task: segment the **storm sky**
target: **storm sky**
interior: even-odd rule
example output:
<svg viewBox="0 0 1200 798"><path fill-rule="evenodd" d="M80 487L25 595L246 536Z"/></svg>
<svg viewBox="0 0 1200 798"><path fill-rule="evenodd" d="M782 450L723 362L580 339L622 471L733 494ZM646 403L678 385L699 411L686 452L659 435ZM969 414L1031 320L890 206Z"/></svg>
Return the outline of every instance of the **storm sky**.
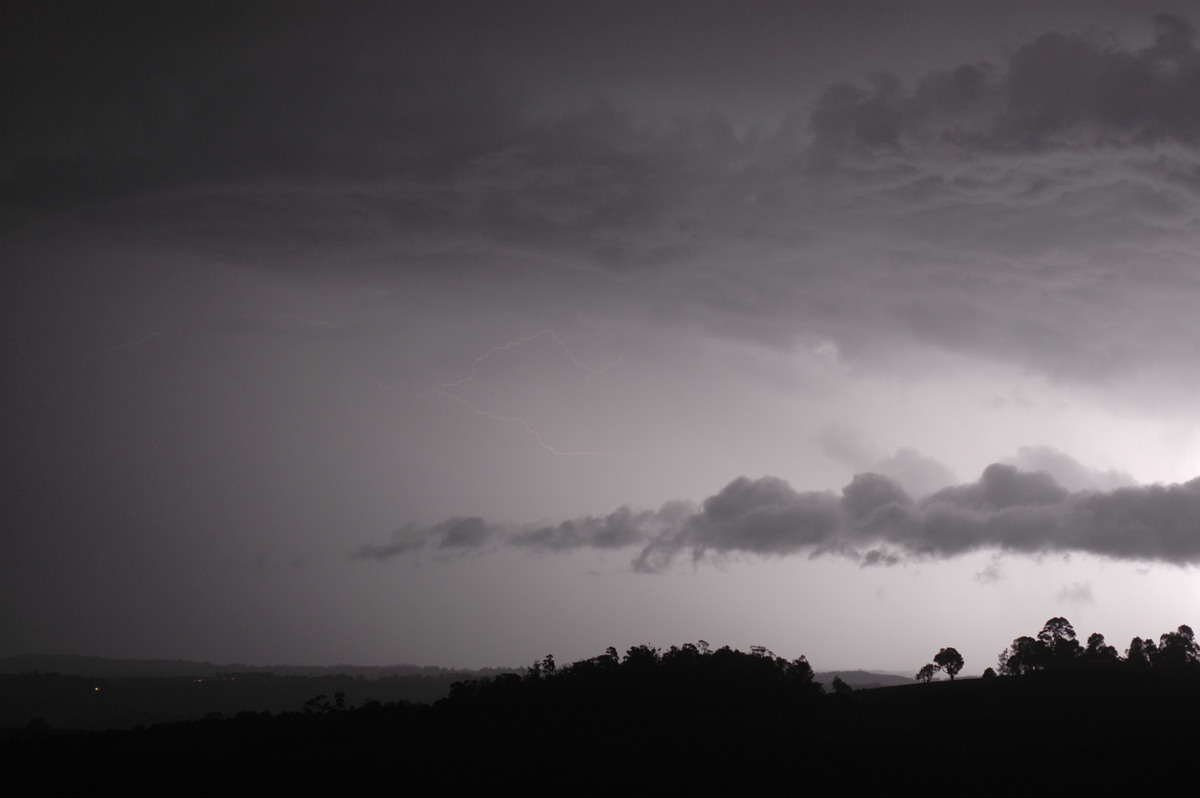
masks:
<svg viewBox="0 0 1200 798"><path fill-rule="evenodd" d="M0 258L4 264L3 528L0 532L0 655L41 652L253 663L523 665L550 652L563 662L637 644L762 645L822 668L917 669L942 646L956 646L976 674L1012 639L1059 615L1120 647L1200 617L1200 2L740 2L194 2L4 3L0 139Z"/></svg>

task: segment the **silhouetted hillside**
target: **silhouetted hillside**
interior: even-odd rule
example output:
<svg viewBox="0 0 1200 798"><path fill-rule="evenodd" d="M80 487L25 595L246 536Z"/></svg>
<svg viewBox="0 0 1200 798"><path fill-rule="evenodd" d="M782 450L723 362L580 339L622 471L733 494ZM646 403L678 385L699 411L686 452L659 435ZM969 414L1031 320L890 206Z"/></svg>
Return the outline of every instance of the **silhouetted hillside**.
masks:
<svg viewBox="0 0 1200 798"><path fill-rule="evenodd" d="M785 660L760 647L748 653L688 644L665 651L638 645L620 656L615 650L562 667L549 655L521 673L456 682L447 697L430 706L402 702L356 701L340 692L312 696L287 713L247 712L124 732L58 735L35 723L0 748L15 777L38 775L41 786L118 785L124 790L174 790L182 776L195 791L272 789L342 792L385 788L438 794L523 789L579 794L670 792L871 793L937 789L973 795L1061 795L1086 791L1139 793L1174 772L1188 779L1198 740L1196 718L1200 716L1200 652L1187 626L1161 637L1154 656L1102 658L1086 665L1082 653L997 677L824 693L805 659ZM1040 638L1049 651L1073 633L1063 619L1051 619Z"/></svg>
<svg viewBox="0 0 1200 798"><path fill-rule="evenodd" d="M269 673L228 673L196 678L90 678L52 673L0 674L0 731L20 728L36 716L53 729L130 729L135 726L203 718L212 715L233 715L244 711L278 713L296 709L314 695L344 693L356 704L365 701L431 703L448 695L453 684L470 674L449 672L433 675L388 676L372 680L343 674L324 676L279 676Z"/></svg>
<svg viewBox="0 0 1200 798"><path fill-rule="evenodd" d="M328 666L284 665L256 666L241 664L215 664L207 661L114 659L93 656L26 654L0 659L0 674L49 673L97 678L186 678L209 677L232 673L267 673L282 676L360 676L371 679L392 676L437 676L478 677L510 672L518 669L500 667L479 669L449 668L403 664L384 666L367 666L343 664Z"/></svg>

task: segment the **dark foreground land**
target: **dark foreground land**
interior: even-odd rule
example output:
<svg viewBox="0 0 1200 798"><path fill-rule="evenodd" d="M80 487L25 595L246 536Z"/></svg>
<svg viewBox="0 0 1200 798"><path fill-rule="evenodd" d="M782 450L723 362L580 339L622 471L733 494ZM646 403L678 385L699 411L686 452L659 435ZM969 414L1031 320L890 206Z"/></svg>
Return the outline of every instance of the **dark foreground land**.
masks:
<svg viewBox="0 0 1200 798"><path fill-rule="evenodd" d="M688 646L662 654L641 646L620 657L614 652L558 669L549 658L526 672L461 683L435 705L370 701L353 706L336 696L315 697L295 712L239 714L124 731L54 734L35 729L0 744L0 761L12 783L29 778L42 791L58 786L183 793L272 790L401 792L420 795L513 788L574 794L719 793L891 793L904 787L970 795L1078 794L1085 790L1146 792L1194 789L1200 738L1200 675L1195 668L1053 667L1015 675L824 694L803 659L788 662L764 652L704 651Z"/></svg>

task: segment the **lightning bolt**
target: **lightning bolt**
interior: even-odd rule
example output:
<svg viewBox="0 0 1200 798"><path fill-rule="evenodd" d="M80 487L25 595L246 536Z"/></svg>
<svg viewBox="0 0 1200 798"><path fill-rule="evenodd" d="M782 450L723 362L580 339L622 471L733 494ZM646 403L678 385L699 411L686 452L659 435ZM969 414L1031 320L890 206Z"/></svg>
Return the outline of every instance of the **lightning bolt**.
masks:
<svg viewBox="0 0 1200 798"><path fill-rule="evenodd" d="M589 450L567 451L560 450L546 442L539 432L533 428L521 417L509 417L497 415L481 410L460 397L450 393L438 391L438 394L457 403L478 415L495 421L517 425L527 434L533 438L537 445L556 456L565 457L575 457L594 456L615 459L626 459L629 454L615 454L600 450Z"/></svg>
<svg viewBox="0 0 1200 798"><path fill-rule="evenodd" d="M469 375L460 380L443 384L429 390L428 393L442 393L467 384L474 380L479 366L495 354L517 348L541 337L548 336L567 354L573 364L593 375L597 376L618 365L621 361L621 356L602 368L594 368L580 361L556 333L548 329L543 329L533 334L493 348L476 359L471 366Z"/></svg>
<svg viewBox="0 0 1200 798"><path fill-rule="evenodd" d="M374 380L379 389L386 392L414 397L436 395L449 400L477 415L497 422L515 425L534 440L539 447L558 457L600 457L623 460L631 455L625 454L616 454L601 450L580 450L572 451L562 450L552 445L532 426L524 418L517 416L504 416L488 412L478 407L452 392L474 381L481 365L490 358L500 353L513 350L540 338L548 337L563 351L574 365L593 376L598 376L615 367L622 361L622 355L598 369L580 360L566 344L552 329L542 329L535 333L492 348L474 360L467 375L461 379L441 384L419 392L408 392L388 387L378 380Z"/></svg>

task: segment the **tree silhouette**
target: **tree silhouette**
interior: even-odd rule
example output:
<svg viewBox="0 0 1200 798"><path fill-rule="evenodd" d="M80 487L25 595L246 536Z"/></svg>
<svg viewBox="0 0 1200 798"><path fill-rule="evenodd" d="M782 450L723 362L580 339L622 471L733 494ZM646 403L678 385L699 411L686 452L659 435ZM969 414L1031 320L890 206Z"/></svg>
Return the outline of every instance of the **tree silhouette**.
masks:
<svg viewBox="0 0 1200 798"><path fill-rule="evenodd" d="M1054 617L1047 621L1037 637L1038 643L1040 644L1044 667L1057 669L1069 666L1082 654L1082 649L1076 638L1076 632L1068 620L1062 617Z"/></svg>
<svg viewBox="0 0 1200 798"><path fill-rule="evenodd" d="M1113 646L1107 644L1102 633L1093 633L1087 639L1086 646L1080 645L1073 627L1064 617L1049 619L1035 638L1025 636L1017 638L999 655L998 670L1002 675L1021 676L1039 671L1049 674L1077 674L1081 672L1131 673L1200 671L1200 646L1191 627L1182 625L1172 632L1163 633L1156 644L1152 638L1134 637L1122 658Z"/></svg>
<svg viewBox="0 0 1200 798"><path fill-rule="evenodd" d="M1000 673L1006 675L1023 675L1043 668L1045 663L1042 644L1037 640L1028 636L1022 636L1013 640L1012 644L1001 653L998 664Z"/></svg>
<svg viewBox="0 0 1200 798"><path fill-rule="evenodd" d="M964 665L964 661L960 653L955 649L951 647L947 647L940 650L934 657L934 664L947 673L952 681Z"/></svg>
<svg viewBox="0 0 1200 798"><path fill-rule="evenodd" d="M927 663L918 671L914 678L927 684L931 681L938 668L933 663Z"/></svg>
<svg viewBox="0 0 1200 798"><path fill-rule="evenodd" d="M1126 652L1126 662L1129 667L1142 670L1150 668L1157 651L1153 641L1148 638L1144 640L1139 637L1134 637L1131 642Z"/></svg>
<svg viewBox="0 0 1200 798"><path fill-rule="evenodd" d="M341 712L346 710L345 701L345 693L340 691L334 694L334 701L331 702L325 694L320 694L308 700L303 704L302 708L305 713L310 715L319 714L326 714L334 712Z"/></svg>
<svg viewBox="0 0 1200 798"><path fill-rule="evenodd" d="M1173 670L1183 670L1200 666L1200 646L1197 642L1193 631L1188 625L1180 625L1176 631L1165 633L1161 635L1154 664L1156 668L1161 667Z"/></svg>
<svg viewBox="0 0 1200 798"><path fill-rule="evenodd" d="M1103 634L1097 632L1090 635L1082 655L1083 661L1090 666L1099 665L1109 666L1119 661L1119 655L1113 646L1107 645Z"/></svg>

